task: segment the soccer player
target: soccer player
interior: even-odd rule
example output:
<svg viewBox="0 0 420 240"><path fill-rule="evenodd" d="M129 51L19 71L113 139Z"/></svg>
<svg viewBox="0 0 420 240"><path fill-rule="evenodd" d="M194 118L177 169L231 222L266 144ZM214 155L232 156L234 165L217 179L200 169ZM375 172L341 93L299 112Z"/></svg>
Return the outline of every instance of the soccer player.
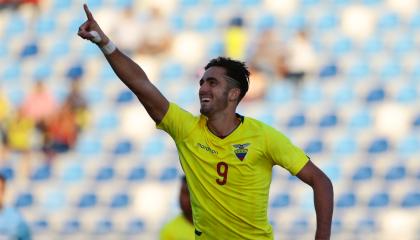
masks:
<svg viewBox="0 0 420 240"><path fill-rule="evenodd" d="M6 206L4 200L5 200L6 184L6 178L2 175L0 175L0 239L8 239L31 240L31 234L28 226L24 220L22 216L15 208Z"/></svg>
<svg viewBox="0 0 420 240"><path fill-rule="evenodd" d="M164 225L160 233L160 240L191 240L195 239L192 212L187 182L185 176L182 177L182 182L180 190L179 200L179 204L181 208L182 213L177 216L173 219Z"/></svg>
<svg viewBox="0 0 420 240"><path fill-rule="evenodd" d="M333 209L333 188L330 180L305 154L302 150L291 143L286 136L270 126L251 118L242 116L236 113L237 105L246 93L249 85L249 73L244 63L221 57L211 60L205 67L205 71L199 82L200 115L196 116L184 110L174 103L170 103L150 81L142 68L116 48L97 23L86 5L83 6L88 20L79 27L78 35L93 42L99 46L114 71L121 80L137 97L159 129L166 131L174 140L177 147L181 165L186 175L190 193L196 239L250 239L254 240L273 239L272 227L269 223L267 213L270 183L272 178L272 166L279 165L313 188L317 224L316 228L315 239L329 239Z"/></svg>

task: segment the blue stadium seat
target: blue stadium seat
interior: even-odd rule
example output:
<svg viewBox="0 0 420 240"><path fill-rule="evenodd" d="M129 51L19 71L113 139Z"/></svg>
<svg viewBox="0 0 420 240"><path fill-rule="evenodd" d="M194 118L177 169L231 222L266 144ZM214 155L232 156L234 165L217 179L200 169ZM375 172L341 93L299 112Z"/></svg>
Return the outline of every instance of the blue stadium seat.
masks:
<svg viewBox="0 0 420 240"><path fill-rule="evenodd" d="M82 225L79 219L77 218L71 218L69 219L68 219L64 222L62 228L61 226L60 232L63 234L72 234L80 232L82 229Z"/></svg>
<svg viewBox="0 0 420 240"><path fill-rule="evenodd" d="M178 170L176 167L165 167L159 177L159 180L163 182L172 181L177 179L179 175Z"/></svg>
<svg viewBox="0 0 420 240"><path fill-rule="evenodd" d="M413 103L417 101L419 93L418 95L418 93L415 86L411 86L409 85L403 87L398 91L396 95L396 99L398 102L405 103Z"/></svg>
<svg viewBox="0 0 420 240"><path fill-rule="evenodd" d="M44 181L50 178L51 174L51 166L47 165L42 165L38 167L33 171L33 172L30 177L31 181Z"/></svg>
<svg viewBox="0 0 420 240"><path fill-rule="evenodd" d="M53 8L52 8L53 10L59 12L57 11L69 10L72 5L72 0L57 0L52 2L55 2L52 4Z"/></svg>
<svg viewBox="0 0 420 240"><path fill-rule="evenodd" d="M113 154L118 155L124 155L128 154L132 152L134 147L132 142L128 139L125 139L118 141L116 145L113 150Z"/></svg>
<svg viewBox="0 0 420 240"><path fill-rule="evenodd" d="M164 152L165 148L164 140L158 137L154 137L150 139L149 140L145 145L142 150L142 154L143 154L146 156L155 156L160 154Z"/></svg>
<svg viewBox="0 0 420 240"><path fill-rule="evenodd" d="M360 110L356 112L353 116L350 117L350 121L349 125L351 128L352 129L356 128L357 129L364 129L369 128L371 127L373 123L373 119L372 114L369 110L365 109L360 109Z"/></svg>
<svg viewBox="0 0 420 240"><path fill-rule="evenodd" d="M377 139L373 139L373 140L368 147L368 153L373 154L379 153L383 153L389 150L390 146L388 139L384 138L375 138Z"/></svg>
<svg viewBox="0 0 420 240"><path fill-rule="evenodd" d="M15 14L11 15L7 26L5 26L5 29L4 34L7 36L18 36L24 32L27 28L27 25L25 21L21 15L19 14Z"/></svg>
<svg viewBox="0 0 420 240"><path fill-rule="evenodd" d="M270 29L274 28L277 24L277 20L275 15L267 13L262 13L259 19L257 20L256 25L256 29L261 32L267 29Z"/></svg>
<svg viewBox="0 0 420 240"><path fill-rule="evenodd" d="M134 94L128 89L124 89L120 91L117 96L116 101L119 104L129 103L135 100L136 99Z"/></svg>
<svg viewBox="0 0 420 240"><path fill-rule="evenodd" d="M8 65L2 74L2 78L0 80L2 82L13 82L18 81L22 73L21 71L22 71L21 67L19 63L13 63L9 65Z"/></svg>
<svg viewBox="0 0 420 240"><path fill-rule="evenodd" d="M88 156L95 156L101 152L102 150L102 145L101 140L92 136L93 137L88 137L82 138L77 141L76 147L76 151L83 155Z"/></svg>
<svg viewBox="0 0 420 240"><path fill-rule="evenodd" d="M366 41L365 41L364 45L362 48L363 52L369 54L377 54L383 51L384 49L384 44L383 39L377 36L373 36Z"/></svg>
<svg viewBox="0 0 420 240"><path fill-rule="evenodd" d="M411 135L409 135L402 138L398 144L397 148L398 152L401 156L414 156L414 155L419 153L420 151L420 138L415 134Z"/></svg>
<svg viewBox="0 0 420 240"><path fill-rule="evenodd" d="M332 49L334 53L335 56L338 56L349 53L353 49L353 45L352 40L348 37L339 37L335 43L333 44Z"/></svg>
<svg viewBox="0 0 420 240"><path fill-rule="evenodd" d="M380 80L383 81L390 81L396 78L401 75L402 71L402 68L399 62L395 61L390 61L382 67L379 74L380 76Z"/></svg>
<svg viewBox="0 0 420 240"><path fill-rule="evenodd" d="M416 208L420 207L420 192L418 191L414 191L412 192L408 192L403 198L401 202L401 206L404 208Z"/></svg>
<svg viewBox="0 0 420 240"><path fill-rule="evenodd" d="M86 208L91 208L96 206L97 202L97 197L95 193L86 193L81 196L77 205L78 207L83 209Z"/></svg>
<svg viewBox="0 0 420 240"><path fill-rule="evenodd" d="M420 28L420 13L416 12L411 18L409 22L410 27L415 30L419 30Z"/></svg>
<svg viewBox="0 0 420 240"><path fill-rule="evenodd" d="M240 0L240 5L243 7L257 7L257 8L262 4L262 0Z"/></svg>
<svg viewBox="0 0 420 240"><path fill-rule="evenodd" d="M306 24L306 19L303 13L297 12L295 14L286 20L286 24L287 28L291 31L298 31L304 28Z"/></svg>
<svg viewBox="0 0 420 240"><path fill-rule="evenodd" d="M32 206L34 203L34 198L31 192L23 192L18 195L15 201L14 206L17 208L24 208Z"/></svg>
<svg viewBox="0 0 420 240"><path fill-rule="evenodd" d="M371 208L379 208L386 207L389 205L390 201L390 197L388 192L379 192L372 195L368 202L368 207Z"/></svg>
<svg viewBox="0 0 420 240"><path fill-rule="evenodd" d="M295 234L299 234L303 232L308 232L310 224L308 219L305 217L298 217L292 221L290 228L286 230L288 233Z"/></svg>
<svg viewBox="0 0 420 240"><path fill-rule="evenodd" d="M330 113L323 116L322 117L319 123L319 127L323 128L327 128L336 126L338 122L338 118L336 114L334 113Z"/></svg>
<svg viewBox="0 0 420 240"><path fill-rule="evenodd" d="M64 39L56 39L56 40L53 44L50 51L50 57L53 59L58 59L68 55L70 52L70 43Z"/></svg>
<svg viewBox="0 0 420 240"><path fill-rule="evenodd" d="M378 88L371 89L368 93L366 97L366 101L369 103L376 102L380 102L384 100L386 95L385 89L381 87L376 87Z"/></svg>
<svg viewBox="0 0 420 240"><path fill-rule="evenodd" d="M411 34L405 34L400 39L399 38L395 44L394 49L393 49L395 54L396 53L402 55L409 53L411 51L416 48L416 45L413 38Z"/></svg>
<svg viewBox="0 0 420 240"><path fill-rule="evenodd" d="M160 72L159 79L160 79L165 82L168 81L172 80L177 79L183 76L184 72L183 66L179 63L173 62L168 62L162 67Z"/></svg>
<svg viewBox="0 0 420 240"><path fill-rule="evenodd" d="M355 137L351 136L345 136L334 143L333 148L334 153L342 155L348 155L352 154L356 152L358 147L357 144Z"/></svg>
<svg viewBox="0 0 420 240"><path fill-rule="evenodd" d="M43 200L41 204L47 211L52 213L60 211L66 208L67 206L65 191L61 190L62 189L58 189L46 193L46 195Z"/></svg>
<svg viewBox="0 0 420 240"><path fill-rule="evenodd" d="M126 227L126 233L131 235L138 234L144 231L146 228L144 220L139 218L134 218L130 219Z"/></svg>
<svg viewBox="0 0 420 240"><path fill-rule="evenodd" d="M129 205L131 201L130 196L126 193L119 193L115 195L112 198L111 202L110 207L115 209L116 208L125 208Z"/></svg>
<svg viewBox="0 0 420 240"><path fill-rule="evenodd" d="M99 220L98 220L95 225L94 234L107 234L113 231L114 224L113 223L110 218L104 218Z"/></svg>
<svg viewBox="0 0 420 240"><path fill-rule="evenodd" d="M290 118L287 123L287 127L290 128L295 128L304 126L306 122L306 118L304 114L303 113L299 113L290 117Z"/></svg>
<svg viewBox="0 0 420 240"><path fill-rule="evenodd" d="M30 225L31 232L35 233L35 235L39 234L40 233L44 233L50 231L51 231L49 221L44 218L39 218L32 222Z"/></svg>
<svg viewBox="0 0 420 240"><path fill-rule="evenodd" d="M46 34L51 34L55 31L56 27L56 21L57 23L55 16L54 17L48 14L43 14L45 15L41 15L41 16L35 24L35 28L36 32L39 36L48 35Z"/></svg>
<svg viewBox="0 0 420 240"><path fill-rule="evenodd" d="M280 208L287 207L289 206L291 202L291 198L289 194L286 192L284 193L278 193L276 194L271 202L270 207L273 208Z"/></svg>
<svg viewBox="0 0 420 240"><path fill-rule="evenodd" d="M420 113L418 114L414 117L414 119L412 123L413 127L417 127L416 128L420 127Z"/></svg>
<svg viewBox="0 0 420 240"><path fill-rule="evenodd" d="M400 22L400 20L398 14L394 12L387 12L380 16L378 21L377 24L377 29L379 29L381 31L386 31L393 30L399 26Z"/></svg>
<svg viewBox="0 0 420 240"><path fill-rule="evenodd" d="M76 79L80 78L84 75L85 71L84 68L81 63L77 63L69 67L68 71L67 69L66 77L70 79Z"/></svg>
<svg viewBox="0 0 420 240"><path fill-rule="evenodd" d="M111 111L107 111L101 116L100 117L98 123L96 124L98 129L101 132L105 132L115 130L119 125L119 118L117 114L115 112Z"/></svg>
<svg viewBox="0 0 420 240"><path fill-rule="evenodd" d="M181 7L186 7L188 8L196 6L199 4L199 0L180 0L179 3Z"/></svg>
<svg viewBox="0 0 420 240"><path fill-rule="evenodd" d="M129 181L141 181L145 179L147 174L146 171L146 170L143 166L139 166L134 168L130 171L128 176L127 179Z"/></svg>
<svg viewBox="0 0 420 240"><path fill-rule="evenodd" d="M363 166L360 166L355 172L352 176L352 180L355 181L363 181L372 179L374 171L372 167L373 166L367 165Z"/></svg>
<svg viewBox="0 0 420 240"><path fill-rule="evenodd" d="M397 165L395 166L391 166L393 167L389 168L385 175L385 180L390 181L401 180L405 178L407 174L407 171L404 165Z"/></svg>
<svg viewBox="0 0 420 240"><path fill-rule="evenodd" d="M211 14L205 14L201 15L195 24L194 28L199 32L209 32L216 28L217 24L217 21L215 17Z"/></svg>
<svg viewBox="0 0 420 240"><path fill-rule="evenodd" d="M39 50L38 44L35 42L28 42L23 48L20 54L21 59L22 58L25 58L33 56L38 54Z"/></svg>
<svg viewBox="0 0 420 240"><path fill-rule="evenodd" d="M13 180L15 176L15 172L13 167L7 166L3 166L5 167L0 168L0 174L5 177L7 181L9 181Z"/></svg>
<svg viewBox="0 0 420 240"><path fill-rule="evenodd" d="M100 168L95 178L96 181L100 181L99 182L112 180L115 174L114 170L115 169L109 166L107 166L105 167Z"/></svg>
<svg viewBox="0 0 420 240"><path fill-rule="evenodd" d="M354 101L355 97L355 93L352 87L342 87L335 92L333 98L334 103L338 105L339 106L343 106L348 104Z"/></svg>
<svg viewBox="0 0 420 240"><path fill-rule="evenodd" d="M334 217L332 220L331 229L332 233L340 233L343 229L343 224L344 226L342 219L338 218L339 217Z"/></svg>
<svg viewBox="0 0 420 240"><path fill-rule="evenodd" d="M306 104L311 105L318 104L323 98L323 93L321 87L314 84L310 86L305 86L302 90L300 94L300 99Z"/></svg>
<svg viewBox="0 0 420 240"><path fill-rule="evenodd" d="M336 207L339 208L351 208L355 206L357 201L357 196L355 193L351 192L346 192L338 196L336 203Z"/></svg>
<svg viewBox="0 0 420 240"><path fill-rule="evenodd" d="M373 217L369 216L365 216L358 220L355 230L356 233L370 233L376 231L378 227L377 224L378 224L376 220Z"/></svg>
<svg viewBox="0 0 420 240"><path fill-rule="evenodd" d="M370 66L369 63L366 62L362 60L350 67L347 74L350 80L357 81L365 78L370 75L372 71Z"/></svg>
<svg viewBox="0 0 420 240"><path fill-rule="evenodd" d="M62 180L66 182L73 183L79 182L83 179L84 175L84 170L82 165L81 162L74 162L66 166L61 176Z"/></svg>
<svg viewBox="0 0 420 240"><path fill-rule="evenodd" d="M315 154L323 152L324 148L324 144L321 139L313 139L309 141L304 148L305 153L309 154Z"/></svg>
<svg viewBox="0 0 420 240"><path fill-rule="evenodd" d="M285 83L281 82L283 83L273 83L267 90L266 97L265 95L265 100L269 102L278 104L290 102L293 98L294 92L294 87L290 84Z"/></svg>

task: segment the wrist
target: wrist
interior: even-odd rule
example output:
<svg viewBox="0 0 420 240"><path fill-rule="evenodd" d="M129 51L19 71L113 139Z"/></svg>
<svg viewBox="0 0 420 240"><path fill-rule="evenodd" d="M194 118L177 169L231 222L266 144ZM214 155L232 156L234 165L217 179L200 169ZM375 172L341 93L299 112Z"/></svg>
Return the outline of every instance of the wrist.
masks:
<svg viewBox="0 0 420 240"><path fill-rule="evenodd" d="M102 41L100 45L99 43L98 45L103 53L106 55L112 54L116 49L116 47L114 43L108 39L105 39L108 41Z"/></svg>

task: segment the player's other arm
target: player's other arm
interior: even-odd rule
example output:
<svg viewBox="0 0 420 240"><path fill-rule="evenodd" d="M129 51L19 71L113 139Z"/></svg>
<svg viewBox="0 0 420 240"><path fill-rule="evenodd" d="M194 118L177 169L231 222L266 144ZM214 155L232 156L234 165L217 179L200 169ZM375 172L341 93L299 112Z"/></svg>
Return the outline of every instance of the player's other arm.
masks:
<svg viewBox="0 0 420 240"><path fill-rule="evenodd" d="M310 161L309 161L297 175L297 177L307 184L312 187L314 194L314 203L315 207L317 224L316 231L315 240L323 240L330 239L331 230L331 226L333 211L333 204L334 200L333 193L333 186L329 178L316 166Z"/></svg>
<svg viewBox="0 0 420 240"><path fill-rule="evenodd" d="M160 123L169 108L169 102L161 93L150 81L142 68L131 59L117 49L116 49L111 53L104 53L107 60L116 74L121 80L137 97L153 120L157 123ZM82 38L90 40L102 48L110 42L109 38L105 35L93 17L86 4L84 4L84 8L87 18L86 22L81 25L77 34ZM98 36L92 35L92 31L98 32Z"/></svg>

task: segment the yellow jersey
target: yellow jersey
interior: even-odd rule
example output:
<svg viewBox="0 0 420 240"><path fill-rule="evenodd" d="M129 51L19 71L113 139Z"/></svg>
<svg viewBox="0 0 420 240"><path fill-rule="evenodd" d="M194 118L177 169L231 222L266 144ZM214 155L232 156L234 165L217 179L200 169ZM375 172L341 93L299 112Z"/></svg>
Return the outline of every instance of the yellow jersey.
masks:
<svg viewBox="0 0 420 240"><path fill-rule="evenodd" d="M195 239L194 228L193 224L188 221L186 217L185 217L181 214L179 214L179 215L164 225L160 233L160 240L193 240Z"/></svg>
<svg viewBox="0 0 420 240"><path fill-rule="evenodd" d="M290 140L277 130L255 119L238 115L241 119L241 124L229 135L223 139L216 136L207 128L207 118L203 115L195 116L171 102L168 111L157 127L167 132L174 140L178 151L180 162L187 179L191 200L196 239L215 239L219 240L246 239L257 240L273 239L272 227L269 222L267 214L269 191L272 175L272 166L278 165L288 170L291 174L296 175L308 161L308 158L302 150L292 144Z"/></svg>

